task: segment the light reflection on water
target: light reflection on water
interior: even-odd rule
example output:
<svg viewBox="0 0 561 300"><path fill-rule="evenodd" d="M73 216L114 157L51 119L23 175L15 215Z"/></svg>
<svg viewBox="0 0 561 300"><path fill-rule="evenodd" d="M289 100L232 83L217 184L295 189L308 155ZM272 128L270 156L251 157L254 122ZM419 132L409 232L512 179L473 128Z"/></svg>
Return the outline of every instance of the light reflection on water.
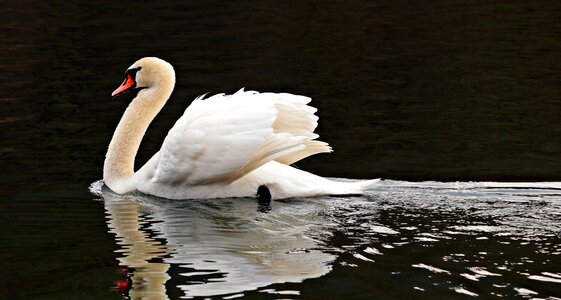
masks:
<svg viewBox="0 0 561 300"><path fill-rule="evenodd" d="M166 299L164 285L170 277L167 273L171 265L175 266L176 275L182 276L182 283L177 286L188 296L207 296L229 294L261 287L280 282L300 282L305 279L319 277L330 271L329 263L335 259L334 255L323 251L325 247L320 239L323 232L318 228L324 223L317 209L321 207L319 202L275 203L275 209L267 214L258 211L258 204L252 199L229 199L198 201L169 201L141 195L119 196L104 188L103 195L110 231L115 234L123 256L119 259L120 265L133 270L131 298L151 297L155 299Z"/></svg>
<svg viewBox="0 0 561 300"><path fill-rule="evenodd" d="M323 197L274 201L269 212L262 212L254 199L233 199L190 201L173 201L141 195L116 195L97 182L92 185L92 191L103 198L108 217L106 221L120 248L119 266L129 269L132 286L124 293L132 299L169 299L170 292L188 297L224 295L233 297L253 293L280 294L287 297L307 298L297 290L276 290L274 284L290 282L298 283L307 279L321 277L331 272L338 272L357 280L364 274L393 283L393 288L403 289L408 294L422 293L436 297L464 296L535 297L559 296L561 273L559 266L561 223L561 192L557 184L429 183L414 183L387 181L364 197ZM393 292L375 284L360 293L350 294L350 298L378 295L391 296Z"/></svg>

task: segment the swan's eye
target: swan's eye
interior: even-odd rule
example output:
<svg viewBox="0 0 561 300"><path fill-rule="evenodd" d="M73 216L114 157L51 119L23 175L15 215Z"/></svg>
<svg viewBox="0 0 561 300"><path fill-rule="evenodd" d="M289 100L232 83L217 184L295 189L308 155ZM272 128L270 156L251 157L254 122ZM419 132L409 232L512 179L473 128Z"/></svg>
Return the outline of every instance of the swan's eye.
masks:
<svg viewBox="0 0 561 300"><path fill-rule="evenodd" d="M125 72L125 76L130 75L131 75L131 77L135 79L137 72L141 70L143 68L141 67L136 67L138 68L129 69Z"/></svg>

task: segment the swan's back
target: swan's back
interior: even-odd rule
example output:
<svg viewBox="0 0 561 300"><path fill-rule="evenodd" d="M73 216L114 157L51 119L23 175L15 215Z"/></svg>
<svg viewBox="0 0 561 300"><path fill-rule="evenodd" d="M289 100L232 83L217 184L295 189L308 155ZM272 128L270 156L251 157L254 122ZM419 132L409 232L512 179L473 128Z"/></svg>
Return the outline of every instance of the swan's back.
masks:
<svg viewBox="0 0 561 300"><path fill-rule="evenodd" d="M322 152L330 152L331 148L326 143L314 140L319 136L313 132L317 126L316 109L308 105L311 98L284 93L260 93L243 89L232 95L217 94L208 98L200 97L194 100L169 132L159 153L158 161L150 181L159 185L180 186L194 186L216 184L230 184L269 162L274 161L286 164L291 164L305 157Z"/></svg>

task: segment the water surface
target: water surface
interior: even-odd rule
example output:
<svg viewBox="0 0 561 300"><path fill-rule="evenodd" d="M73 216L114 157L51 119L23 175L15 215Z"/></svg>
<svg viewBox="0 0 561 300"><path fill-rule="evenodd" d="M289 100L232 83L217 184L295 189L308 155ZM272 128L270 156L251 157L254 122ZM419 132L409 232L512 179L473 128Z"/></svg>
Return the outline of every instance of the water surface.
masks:
<svg viewBox="0 0 561 300"><path fill-rule="evenodd" d="M349 197L321 197L275 201L265 210L253 199L225 199L182 201L160 199L143 195L116 195L96 181L91 188L104 204L109 228L119 246L119 264L129 285L119 291L131 299L220 296L227 299L245 296L263 296L312 299L341 298L351 299L390 298L398 297L459 298L466 296L499 297L559 297L558 289L561 283L560 254L561 183L445 183L385 181L365 196Z"/></svg>

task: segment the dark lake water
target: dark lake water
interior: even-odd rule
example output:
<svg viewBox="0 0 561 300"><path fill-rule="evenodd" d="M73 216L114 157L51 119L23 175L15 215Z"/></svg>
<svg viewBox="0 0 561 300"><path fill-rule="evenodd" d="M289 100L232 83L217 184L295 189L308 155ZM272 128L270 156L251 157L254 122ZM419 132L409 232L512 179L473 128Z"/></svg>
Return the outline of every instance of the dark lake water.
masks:
<svg viewBox="0 0 561 300"><path fill-rule="evenodd" d="M317 1L277 3L273 1L206 2L22 1L2 5L0 31L0 107L0 166L2 171L0 197L0 299L174 299L193 297L276 299L382 299L561 298L561 33L559 1L437 1L429 3L402 1L321 2ZM114 129L132 95L111 99L110 94L121 81L125 68L143 56L158 56L174 64L177 75L176 92L148 130L136 160L139 167L158 149L167 132L193 98L204 93L232 93L242 87L260 91L288 92L310 96L319 110L321 139L329 142L336 152L299 161L298 167L324 176L350 178L382 178L386 180L362 197L294 199L274 202L266 212L252 198L197 201L172 201L135 194L119 196L101 187L103 157Z"/></svg>

